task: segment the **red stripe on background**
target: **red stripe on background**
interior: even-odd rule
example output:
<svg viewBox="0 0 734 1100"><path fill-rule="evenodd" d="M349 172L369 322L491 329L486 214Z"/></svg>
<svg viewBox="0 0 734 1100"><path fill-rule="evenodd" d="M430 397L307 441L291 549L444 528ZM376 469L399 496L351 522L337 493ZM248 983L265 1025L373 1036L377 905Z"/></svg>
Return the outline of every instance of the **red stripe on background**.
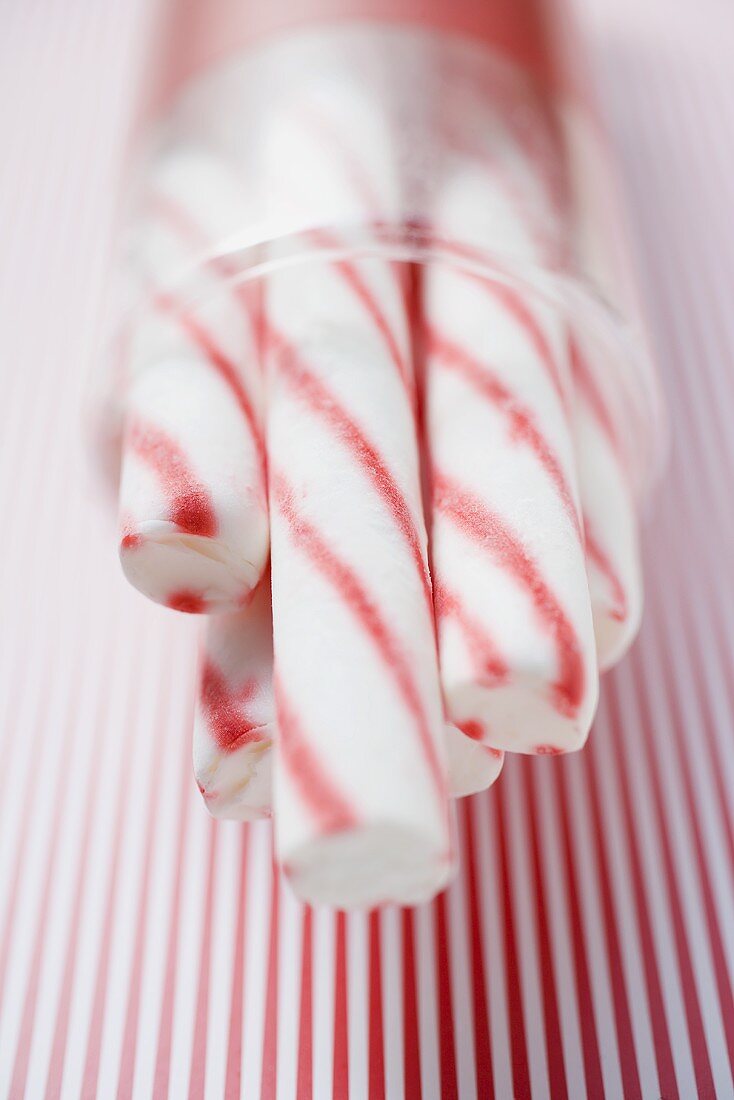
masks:
<svg viewBox="0 0 734 1100"><path fill-rule="evenodd" d="M479 894L479 881L483 870L479 865L474 819L476 798L460 800L460 811L464 816L464 853L466 877L467 919L467 932L471 955L472 999L477 1093L480 1100L493 1100L495 1091L491 1044L490 1016L487 995L486 975L488 967L481 933L482 921Z"/></svg>
<svg viewBox="0 0 734 1100"><path fill-rule="evenodd" d="M346 955L346 914L338 911L335 916L336 931L335 960L334 1039L333 1064L333 1100L349 1100L349 1058L348 1025L347 964Z"/></svg>
<svg viewBox="0 0 734 1100"><path fill-rule="evenodd" d="M278 720L280 759L300 797L324 833L336 832L358 827L359 819L356 810L335 784L319 756L312 748L309 736L305 733L297 713L288 700L280 681L275 679L275 697Z"/></svg>
<svg viewBox="0 0 734 1100"><path fill-rule="evenodd" d="M402 922L402 964L403 1019L404 1086L406 1100L422 1100L422 1087L420 1057L420 1039L418 1019L414 932L414 913L412 909L405 908L400 910Z"/></svg>
<svg viewBox="0 0 734 1100"><path fill-rule="evenodd" d="M439 1049L440 1061L441 1093L442 1100L458 1100L458 1084L455 1053L454 1016L451 986L451 977L446 908L446 893L442 892L434 901L435 932L435 957L438 999Z"/></svg>
<svg viewBox="0 0 734 1100"><path fill-rule="evenodd" d="M204 903L204 914L201 937L199 970L194 1027L192 1038L189 1085L189 1100L203 1100L205 1091L211 958L214 891L217 858L216 853L216 823L211 819L208 824L209 840L206 859L207 870Z"/></svg>
<svg viewBox="0 0 734 1100"><path fill-rule="evenodd" d="M372 641L379 655L395 680L406 706L414 721L420 742L436 792L442 800L446 795L446 782L443 765L438 753L418 688L399 642L353 570L337 556L317 529L295 509L293 492L281 475L275 475L272 484L273 498L289 526L294 540L318 570L335 589Z"/></svg>
<svg viewBox="0 0 734 1100"><path fill-rule="evenodd" d="M612 604L608 611L609 616L619 622L624 622L628 612L628 602L624 587L609 558L596 539L589 526L589 522L586 517L584 521L585 537L585 550L588 559L606 579L611 590Z"/></svg>
<svg viewBox="0 0 734 1100"><path fill-rule="evenodd" d="M632 670L637 686L636 692L641 716L641 741L643 746L651 779L651 802L655 815L662 855L662 868L665 878L675 942L681 977L686 1017L699 1096L716 1096L703 1019L696 986L694 969L687 937L672 848L665 820L662 782L655 758L654 742L654 720L648 695L648 687L643 681L639 668L633 662Z"/></svg>
<svg viewBox="0 0 734 1100"><path fill-rule="evenodd" d="M263 1029L261 1091L261 1100L275 1100L277 1089L278 1015L278 977L279 965L278 952L279 930L279 900L280 884L278 868L272 864L271 906L265 1009Z"/></svg>
<svg viewBox="0 0 734 1100"><path fill-rule="evenodd" d="M583 533L578 510L569 484L560 462L536 422L532 411L524 406L488 366L434 328L429 328L427 332L428 340L428 354L434 354L441 366L459 375L508 420L510 439L521 441L531 450L557 490L565 512L579 538L583 543Z"/></svg>
<svg viewBox="0 0 734 1100"><path fill-rule="evenodd" d="M506 992L510 1032L511 1058L514 1100L531 1100L531 1089L525 1027L512 895L512 857L508 844L503 788L501 784L496 787L490 800L495 812L495 832L499 858L504 926L503 932L506 973Z"/></svg>
<svg viewBox="0 0 734 1100"><path fill-rule="evenodd" d="M128 424L124 444L154 472L168 500L168 511L170 520L186 533L203 537L214 537L219 529L211 494L190 468L187 455L179 443L159 427L134 417Z"/></svg>
<svg viewBox="0 0 734 1100"><path fill-rule="evenodd" d="M522 775L525 798L525 812L528 818L530 845L530 862L534 892L535 918L534 923L538 947L544 1022L544 1034L550 1091L554 1100L561 1100L569 1096L564 1059L556 980L547 909L537 807L538 796L535 770L531 767L536 761L522 760L517 763ZM624 1100L632 1100L632 1096Z"/></svg>
<svg viewBox="0 0 734 1100"><path fill-rule="evenodd" d="M312 912L311 906L304 906L302 928L301 991L300 998L297 1075L297 1100L311 1100L313 1092L313 1068L312 1035L313 1030L312 1009Z"/></svg>
<svg viewBox="0 0 734 1100"><path fill-rule="evenodd" d="M622 819L625 830L631 870L631 880L647 989L650 1005L648 1016L652 1030L660 1091L665 1100L678 1100L679 1095L665 1008L665 1004L657 962L654 934L647 899L645 875L640 856L635 827L633 800L626 765L626 757L615 748L623 743L619 727L620 721L615 680L612 676L607 682L605 696L609 714L609 724L612 754L619 776L622 807ZM593 769L594 760L592 756L588 768Z"/></svg>
<svg viewBox="0 0 734 1100"><path fill-rule="evenodd" d="M249 828L243 827L240 832L241 842L237 903L237 911L232 960L233 975L229 1016L225 1079L225 1095L227 1099L240 1097L244 988L246 914Z"/></svg>
<svg viewBox="0 0 734 1100"><path fill-rule="evenodd" d="M586 939L584 931L580 900L582 896L575 850L572 842L573 830L569 814L571 794L568 786L566 764L562 761L555 761L552 768L556 790L556 804L560 815L563 862L566 869L566 893L570 925L578 1011L582 1045L586 1089L590 1100L603 1100L605 1093L590 978Z"/></svg>
<svg viewBox="0 0 734 1100"><path fill-rule="evenodd" d="M405 497L377 447L373 444L357 421L328 388L303 362L296 349L292 347L278 334L271 330L266 337L266 343L276 355L278 368L312 411L323 419L347 448L385 502L392 518L405 540L420 576L427 604L432 616L432 598L431 581L418 530Z"/></svg>
<svg viewBox="0 0 734 1100"><path fill-rule="evenodd" d="M369 1035L368 1039L369 1049L369 1075L368 1094L369 1100L385 1100L384 1036L383 1027L380 912L374 909L369 916Z"/></svg>
<svg viewBox="0 0 734 1100"><path fill-rule="evenodd" d="M588 754L584 754L581 761L589 794L592 823L592 839L594 844L596 876L602 904L604 930L612 997L618 1041L619 1057L625 1100L642 1100L642 1092L639 1074L620 944L611 883L611 874L604 842L605 829L596 774L590 755L593 750L593 743Z"/></svg>
<svg viewBox="0 0 734 1100"><path fill-rule="evenodd" d="M200 704L206 719L207 727L221 752L232 753L244 745L263 740L263 725L250 718L244 708L257 692L259 685L254 678L247 679L239 688L233 688L223 673L211 659L205 659L202 668L200 690Z"/></svg>
<svg viewBox="0 0 734 1100"><path fill-rule="evenodd" d="M557 709L570 716L576 713L583 699L585 676L578 638L575 631L537 565L497 514L489 510L479 498L441 474L434 476L434 499L436 508L453 519L459 529L475 542L486 548L497 563L504 568L529 595L539 618L553 638L557 649L560 676L554 687Z"/></svg>

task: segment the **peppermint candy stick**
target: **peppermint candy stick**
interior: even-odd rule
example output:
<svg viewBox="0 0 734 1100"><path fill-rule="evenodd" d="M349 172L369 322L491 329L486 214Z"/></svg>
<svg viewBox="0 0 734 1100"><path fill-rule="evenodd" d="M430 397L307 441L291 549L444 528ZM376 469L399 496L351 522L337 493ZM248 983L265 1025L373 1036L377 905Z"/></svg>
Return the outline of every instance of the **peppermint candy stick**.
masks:
<svg viewBox="0 0 734 1100"><path fill-rule="evenodd" d="M527 752L563 752L580 747L586 738L596 705L598 682L572 439L566 413L570 394L565 317L539 298L493 279L445 266L430 267L424 275L423 305L426 331L428 436L433 470L434 499L432 547L442 679L449 718L468 734L498 748ZM532 196L532 173L508 136L506 162L494 163L490 174L480 160L461 153L447 172L435 212L440 233L466 239L471 230L480 242L513 256L533 255L533 227L515 214L518 190Z"/></svg>
<svg viewBox="0 0 734 1100"><path fill-rule="evenodd" d="M443 718L433 632L431 590L427 567L406 316L402 290L393 267L379 259L350 263L350 273L334 264L315 262L276 273L268 284L269 400L268 444L270 460L273 615L278 729L275 786L277 852L297 892L308 900L348 907L389 901L412 904L432 896L449 879L451 860ZM355 293L355 278L369 295Z"/></svg>
<svg viewBox="0 0 734 1100"><path fill-rule="evenodd" d="M164 166L140 232L151 306L148 315L133 325L128 353L124 435L120 492L121 561L128 580L150 598L182 611L221 612L243 607L262 573L268 553L268 538L261 391L257 362L255 300L224 286L222 274L214 271L199 276L201 304L195 307L178 301L173 294L157 291L188 253L198 233L203 239L212 211L228 211L241 199L226 172L211 155L181 154Z"/></svg>
<svg viewBox="0 0 734 1100"><path fill-rule="evenodd" d="M275 728L272 670L272 629L269 585L265 579L259 586L249 606L241 611L213 618L208 622L201 671L201 682L195 718L193 755L196 779L209 811L215 817L245 821L267 816L271 814L272 746Z"/></svg>

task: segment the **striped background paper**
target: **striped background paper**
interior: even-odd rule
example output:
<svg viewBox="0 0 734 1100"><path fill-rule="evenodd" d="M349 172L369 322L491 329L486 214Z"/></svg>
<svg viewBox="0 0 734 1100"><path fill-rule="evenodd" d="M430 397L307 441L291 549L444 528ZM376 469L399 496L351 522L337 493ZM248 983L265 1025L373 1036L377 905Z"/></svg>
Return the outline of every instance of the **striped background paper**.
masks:
<svg viewBox="0 0 734 1100"><path fill-rule="evenodd" d="M303 909L272 875L269 827L216 826L208 820L190 777L189 734L196 625L148 605L120 581L110 520L95 499L81 441L79 406L95 351L125 119L146 4L138 0L0 0L0 242L1 498L0 1097L39 1098L390 1098L731 1097L734 1045L734 513L731 506L734 459L733 165L734 99L730 82L734 11L725 0L588 1L597 54L595 66L621 161L652 330L671 410L673 449L668 475L651 509L646 539L648 606L641 642L607 683L590 749L572 759L511 760L496 789L461 806L462 875L445 896L426 908L347 917Z"/></svg>

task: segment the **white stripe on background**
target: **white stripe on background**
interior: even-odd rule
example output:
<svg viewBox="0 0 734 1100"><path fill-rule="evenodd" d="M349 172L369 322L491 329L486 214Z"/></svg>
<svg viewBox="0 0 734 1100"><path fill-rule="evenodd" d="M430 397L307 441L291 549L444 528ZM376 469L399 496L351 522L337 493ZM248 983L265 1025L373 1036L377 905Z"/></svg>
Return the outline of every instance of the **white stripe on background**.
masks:
<svg viewBox="0 0 734 1100"><path fill-rule="evenodd" d="M532 1092L534 1097L549 1097L548 1070L544 1037L543 1009L539 976L536 909L530 877L529 857L530 845L519 775L515 760L502 774L504 801L507 812L505 827L508 834L508 850L513 869L513 903L521 984Z"/></svg>
<svg viewBox="0 0 734 1100"><path fill-rule="evenodd" d="M277 1100L294 1100L297 1094L297 1059L294 1055L298 1050L302 944L303 907L297 900L290 889L281 884L280 905L280 943L278 999Z"/></svg>
<svg viewBox="0 0 734 1100"><path fill-rule="evenodd" d="M368 1082L369 972L369 946L367 916L361 913L352 913L347 918L347 969L349 1076L349 1093L354 1096L367 1095Z"/></svg>
<svg viewBox="0 0 734 1100"><path fill-rule="evenodd" d="M531 797L535 798L541 835L540 840L544 874L543 887L548 900L548 918L551 930L553 959L556 976L564 1055L567 1079L575 1083L573 1090L581 1099L585 1092L582 1048L574 981L569 918L563 891L562 853L559 848L560 829L551 784L552 778L546 768L533 768L531 773L534 780Z"/></svg>
<svg viewBox="0 0 734 1100"><path fill-rule="evenodd" d="M314 938L313 947L313 976L314 980L312 1012L313 1016L313 1095L328 1100L332 1097L333 1074L335 942L334 914L325 909L321 908L314 912L313 925Z"/></svg>
<svg viewBox="0 0 734 1100"><path fill-rule="evenodd" d="M403 1016L403 964L400 911L393 906L388 906L381 915L381 950L382 1000L385 1074L386 1078L386 1100L402 1100L405 1096L404 1079Z"/></svg>
<svg viewBox="0 0 734 1100"><path fill-rule="evenodd" d="M464 865L448 891L448 914L449 956L451 975L451 991L454 1025L454 1040L457 1080L460 1095L468 1100L475 1100L477 1093L476 1083L473 1014L471 995L471 973L468 949L466 901L466 882L467 868L464 860ZM465 850L465 844L462 814L457 814L458 825L457 836L461 850Z"/></svg>
<svg viewBox="0 0 734 1100"><path fill-rule="evenodd" d="M272 885L272 868L270 834L267 824L258 822L252 829L247 891L246 948L242 1057L242 1096L259 1097L262 1072L261 1056L264 1030L267 983L267 971Z"/></svg>
<svg viewBox="0 0 734 1100"><path fill-rule="evenodd" d="M471 808L474 820L478 854L480 902L482 910L482 939L486 961L485 968L486 995L490 1016L491 1047L496 1096L512 1096L512 1073L510 1057L510 1038L506 998L507 978L502 943L502 931L504 924L499 870L497 863L497 839L493 832L487 799L475 799Z"/></svg>
<svg viewBox="0 0 734 1100"><path fill-rule="evenodd" d="M413 927L416 974L422 1093L424 1100L439 1100L441 1085L439 1057L438 1018L435 955L435 919L433 906L422 906L416 909Z"/></svg>

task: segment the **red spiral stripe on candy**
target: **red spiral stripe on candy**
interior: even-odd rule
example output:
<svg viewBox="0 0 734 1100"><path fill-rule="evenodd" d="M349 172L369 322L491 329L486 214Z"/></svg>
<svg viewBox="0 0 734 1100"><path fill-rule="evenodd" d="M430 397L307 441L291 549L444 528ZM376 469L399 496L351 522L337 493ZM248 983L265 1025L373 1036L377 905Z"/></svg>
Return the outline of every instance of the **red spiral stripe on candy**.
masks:
<svg viewBox="0 0 734 1100"><path fill-rule="evenodd" d="M613 606L609 612L610 618L623 623L627 617L628 609L627 598L624 587L609 558L595 538L589 531L587 519L586 524L586 551L589 559L608 581L612 592Z"/></svg>
<svg viewBox="0 0 734 1100"><path fill-rule="evenodd" d="M166 602L166 606L170 609L185 613L194 614L204 614L208 609L206 598L201 594L189 589L178 589L168 595Z"/></svg>
<svg viewBox="0 0 734 1100"><path fill-rule="evenodd" d="M180 307L170 298L162 294L156 296L156 303L160 309L170 313L203 353L208 363L218 373L230 390L249 428L256 450L264 478L266 469L266 450L263 435L256 413L242 381L237 366L217 344L211 335L195 318Z"/></svg>
<svg viewBox="0 0 734 1100"><path fill-rule="evenodd" d="M603 431L614 450L619 451L619 442L616 429L609 411L599 389L593 372L581 352L577 342L573 337L569 336L568 344L569 358L573 379L576 386L583 395L590 407L599 426Z"/></svg>
<svg viewBox="0 0 734 1100"><path fill-rule="evenodd" d="M331 265L341 276L364 307L380 333L412 403L415 399L415 389L410 366L403 353L380 304L355 265L348 260L340 259L332 261ZM325 231L316 230L309 232L309 237L314 243L326 248L340 248L340 240L335 236Z"/></svg>
<svg viewBox="0 0 734 1100"><path fill-rule="evenodd" d="M436 583L434 590L435 609L437 618L452 617L457 621L468 643L481 675L489 679L493 686L498 686L509 678L509 667L493 641L455 593L448 590L445 585ZM467 736L474 737L469 732Z"/></svg>
<svg viewBox="0 0 734 1100"><path fill-rule="evenodd" d="M275 697L278 719L279 742L281 754L280 759L299 795L324 833L336 832L357 827L359 823L358 815L351 803L339 790L320 760L318 754L314 753L298 717L286 696L281 683L275 678Z"/></svg>
<svg viewBox="0 0 734 1100"><path fill-rule="evenodd" d="M583 533L580 517L569 484L558 459L548 442L538 427L531 411L523 406L501 380L471 354L432 328L427 332L431 350L442 366L459 374L479 393L504 415L509 421L511 436L525 443L534 453L557 489L565 511L582 543Z"/></svg>
<svg viewBox="0 0 734 1100"><path fill-rule="evenodd" d="M190 469L186 455L175 440L162 430L135 418L128 426L126 443L135 455L154 471L169 500L169 517L183 532L204 537L214 537L217 533L218 525L213 503L208 491Z"/></svg>
<svg viewBox="0 0 734 1100"><path fill-rule="evenodd" d="M439 474L434 478L434 503L438 510L453 520L456 525L468 538L486 548L496 563L506 570L530 597L539 618L554 640L558 656L559 676L554 687L555 704L560 712L570 717L576 714L583 698L585 676L579 642L575 631L549 585L543 578L539 568L509 528L497 514L489 510L482 500L449 479Z"/></svg>
<svg viewBox="0 0 734 1100"><path fill-rule="evenodd" d="M231 754L246 744L261 741L263 725L250 718L244 708L254 697L258 688L257 680L250 678L239 689L232 689L220 669L210 660L205 660L201 674L200 700L209 731L221 751Z"/></svg>
<svg viewBox="0 0 734 1100"><path fill-rule="evenodd" d="M349 450L385 502L396 525L404 537L419 573L429 611L433 614L431 579L416 525L406 500L395 479L376 446L370 441L363 428L322 381L309 369L296 349L270 327L266 335L267 343L276 354L278 369L314 413L326 421L337 437Z"/></svg>
<svg viewBox="0 0 734 1100"><path fill-rule="evenodd" d="M429 724L419 691L400 643L353 569L336 554L318 530L295 509L292 489L281 475L275 474L271 482L272 501L288 524L293 540L321 575L331 584L372 642L378 654L394 681L413 720L433 784L440 799L446 798L446 787L443 768L433 741Z"/></svg>
<svg viewBox="0 0 734 1100"><path fill-rule="evenodd" d="M564 409L567 408L568 394L551 346L540 324L526 303L522 294L509 285L478 273L464 272L469 278L478 283L503 306L525 333L536 354L539 361L546 371Z"/></svg>

